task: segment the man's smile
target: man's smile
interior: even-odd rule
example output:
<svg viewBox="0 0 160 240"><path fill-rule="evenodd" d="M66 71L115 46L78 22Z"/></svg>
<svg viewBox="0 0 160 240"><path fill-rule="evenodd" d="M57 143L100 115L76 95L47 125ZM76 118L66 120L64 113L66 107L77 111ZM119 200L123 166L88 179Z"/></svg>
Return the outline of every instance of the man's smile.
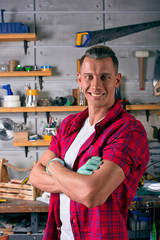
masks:
<svg viewBox="0 0 160 240"><path fill-rule="evenodd" d="M106 93L90 93L90 92L88 93L94 97L100 97L104 95Z"/></svg>

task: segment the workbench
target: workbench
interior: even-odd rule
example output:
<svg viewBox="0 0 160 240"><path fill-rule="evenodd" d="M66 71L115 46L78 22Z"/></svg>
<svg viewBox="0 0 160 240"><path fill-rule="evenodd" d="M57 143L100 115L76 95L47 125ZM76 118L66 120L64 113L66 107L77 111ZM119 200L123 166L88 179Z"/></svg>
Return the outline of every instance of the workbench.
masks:
<svg viewBox="0 0 160 240"><path fill-rule="evenodd" d="M49 205L40 201L32 201L28 200L14 199L8 198L6 202L1 202L0 205L0 214L9 213L9 214L18 213L30 213L31 227L31 233L30 235L24 234L14 234L9 235L9 239L12 240L36 240L42 240L43 236L42 234L38 234L38 230L39 216L40 213L48 213L49 209Z"/></svg>
<svg viewBox="0 0 160 240"><path fill-rule="evenodd" d="M137 195L137 196L140 201L134 201L130 204L129 209L130 210L143 211L150 210L153 214L153 208L155 205L156 211L160 211L160 199L158 195ZM141 239L150 239L150 233L151 229L141 230L141 221L137 221L139 220L135 221L135 230L128 230L129 238L130 239L138 240ZM157 230L158 232L158 229Z"/></svg>
<svg viewBox="0 0 160 240"><path fill-rule="evenodd" d="M48 213L49 209L49 205L44 203L40 201L34 201L26 200L14 199L8 198L6 202L1 202L0 205L0 214L9 213L9 214L18 213L30 213L31 223L31 232L33 232L29 235L25 234L17 234L9 235L9 239L12 240L42 240L43 236L43 234L39 234L38 232L39 214L42 213ZM153 202L155 202L155 206L156 208L160 208L160 199L158 196L150 195L145 195L141 196L137 196L143 199L140 203L136 201L131 203L129 209L146 208L152 208L153 206ZM129 238L132 239L138 239L139 234L138 232L128 231L129 233ZM145 238L149 237L149 231L141 231L141 235L142 239Z"/></svg>

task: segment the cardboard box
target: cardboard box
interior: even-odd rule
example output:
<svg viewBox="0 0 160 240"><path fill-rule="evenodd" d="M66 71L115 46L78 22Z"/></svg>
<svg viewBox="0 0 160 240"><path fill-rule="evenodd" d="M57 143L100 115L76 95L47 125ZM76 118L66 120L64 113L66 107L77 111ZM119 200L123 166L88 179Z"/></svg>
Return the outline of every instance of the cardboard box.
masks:
<svg viewBox="0 0 160 240"><path fill-rule="evenodd" d="M14 132L13 141L16 142L24 141L28 141L28 132Z"/></svg>

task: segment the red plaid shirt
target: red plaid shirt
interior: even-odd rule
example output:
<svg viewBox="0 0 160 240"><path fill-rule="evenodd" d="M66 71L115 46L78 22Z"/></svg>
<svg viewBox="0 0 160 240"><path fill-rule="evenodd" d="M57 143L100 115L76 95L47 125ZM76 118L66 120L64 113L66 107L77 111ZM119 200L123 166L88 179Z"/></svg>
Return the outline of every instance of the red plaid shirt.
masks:
<svg viewBox="0 0 160 240"><path fill-rule="evenodd" d="M81 147L74 164L73 171L77 171L78 168L85 164L87 160L93 156L100 156L119 165L123 170L125 174L125 179L113 193L108 198L104 204L90 209L81 204L71 200L70 206L71 220L71 225L75 240L112 240L124 240L128 239L128 234L126 224L128 208L135 195L140 178L145 171L149 158L149 151L146 133L141 123L123 109L120 102L118 100L103 120L95 125L95 131ZM66 117L58 130L57 135L53 137L49 149L56 153L59 158L63 159L67 150L73 141L88 115L88 109L83 110L85 111ZM51 194L50 204L47 224L44 235L44 240L53 240L60 239L60 230L61 224L59 212L60 212L60 205L59 194Z"/></svg>

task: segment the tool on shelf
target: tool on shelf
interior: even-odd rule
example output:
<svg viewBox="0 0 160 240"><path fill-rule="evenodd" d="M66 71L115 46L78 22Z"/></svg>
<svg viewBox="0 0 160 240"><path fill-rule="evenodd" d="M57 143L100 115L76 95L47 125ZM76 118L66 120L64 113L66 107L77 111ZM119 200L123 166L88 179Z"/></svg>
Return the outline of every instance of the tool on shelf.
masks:
<svg viewBox="0 0 160 240"><path fill-rule="evenodd" d="M140 90L144 90L144 58L147 58L149 55L149 51L136 51L135 56L138 58L140 58Z"/></svg>
<svg viewBox="0 0 160 240"><path fill-rule="evenodd" d="M28 33L29 35L30 28L29 30L29 26L25 25L20 22L14 22L4 23L4 13L5 9L1 9L1 19L2 23L0 23L0 34L3 33L1 34L6 34L10 33L14 34L19 33L17 34L22 33L26 34ZM24 50L26 56L27 52L28 44L27 39L24 38Z"/></svg>
<svg viewBox="0 0 160 240"><path fill-rule="evenodd" d="M0 23L0 33L27 33L29 32L29 28L28 26L21 23L22 22L17 22L13 23L15 22L4 23L4 13L5 9L1 9L1 19L2 23Z"/></svg>
<svg viewBox="0 0 160 240"><path fill-rule="evenodd" d="M38 94L38 90L36 89L27 89L26 92L27 96L26 94L26 102L25 100L26 104L26 107L33 107L37 106Z"/></svg>
<svg viewBox="0 0 160 240"><path fill-rule="evenodd" d="M153 76L153 85L155 88L156 84L160 81L160 51L158 50L156 50L155 59L154 73Z"/></svg>
<svg viewBox="0 0 160 240"><path fill-rule="evenodd" d="M94 31L90 31L80 32L76 33L77 37L76 42L76 47L88 47L97 44L112 40L125 36L142 31L159 26L160 26L160 21L152 21L154 22L149 22L137 24L130 25L113 28L100 30Z"/></svg>
<svg viewBox="0 0 160 240"><path fill-rule="evenodd" d="M14 128L15 124L11 119L7 118L0 118L0 140L7 141L13 138Z"/></svg>
<svg viewBox="0 0 160 240"><path fill-rule="evenodd" d="M9 84L5 85L0 86L1 89L3 89L7 90L7 95L13 95L12 91Z"/></svg>
<svg viewBox="0 0 160 240"><path fill-rule="evenodd" d="M1 89L3 89L7 90L7 95L4 96L4 104L3 102L4 107L19 107L21 106L20 97L19 95L13 95L13 93L11 89L9 84L5 85L0 86Z"/></svg>

